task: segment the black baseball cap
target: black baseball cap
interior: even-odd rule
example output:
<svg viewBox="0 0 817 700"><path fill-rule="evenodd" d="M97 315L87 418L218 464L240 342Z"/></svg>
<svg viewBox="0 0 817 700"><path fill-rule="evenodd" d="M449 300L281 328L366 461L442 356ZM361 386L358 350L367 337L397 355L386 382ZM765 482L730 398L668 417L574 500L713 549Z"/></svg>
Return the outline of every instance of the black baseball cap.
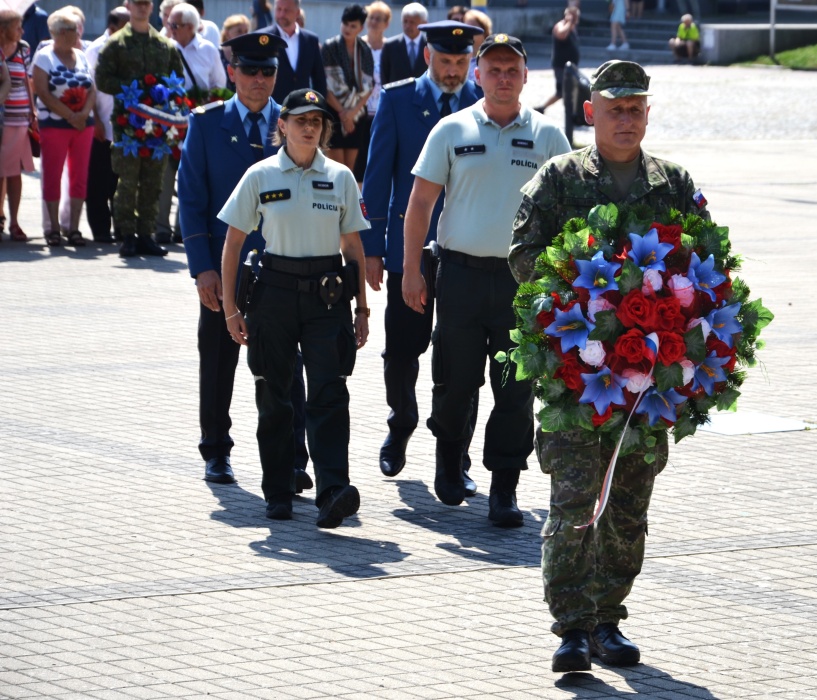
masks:
<svg viewBox="0 0 817 700"><path fill-rule="evenodd" d="M264 67L278 67L278 52L287 48L287 44L281 37L271 32L269 28L265 27L261 29L239 36L225 42L220 46L232 48L233 63L240 65Z"/></svg>
<svg viewBox="0 0 817 700"><path fill-rule="evenodd" d="M525 60L527 64L527 54L520 39L503 33L489 35L483 42L478 51L477 56L477 61L489 51L498 47L503 46L509 48Z"/></svg>
<svg viewBox="0 0 817 700"><path fill-rule="evenodd" d="M321 111L331 117L333 116L324 97L318 92L308 88L291 91L284 100L281 109L280 113L282 117L301 114L311 111Z"/></svg>

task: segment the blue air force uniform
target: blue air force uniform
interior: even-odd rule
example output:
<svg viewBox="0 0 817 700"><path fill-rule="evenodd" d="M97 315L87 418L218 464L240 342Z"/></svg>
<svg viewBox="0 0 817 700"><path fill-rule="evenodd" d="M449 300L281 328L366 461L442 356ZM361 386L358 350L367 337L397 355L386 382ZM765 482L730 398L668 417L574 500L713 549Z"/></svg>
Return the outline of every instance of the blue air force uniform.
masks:
<svg viewBox="0 0 817 700"><path fill-rule="evenodd" d="M405 305L402 296L404 219L414 179L411 171L432 128L440 121L443 104L442 90L434 84L428 71L418 79L410 78L384 87L373 123L369 154L363 185L364 196L372 229L360 233L366 257L382 257L387 275L387 306L385 314L386 347L383 353L387 402L391 410L388 420L389 435L381 453L381 469L389 476L397 475L404 462L405 444L419 421L415 389L419 368L419 356L427 350L430 341L433 311L431 303L424 314L418 314ZM465 54L471 51L474 35L483 30L456 22L444 21L421 26L434 50L448 54ZM482 96L482 91L473 81L467 80L459 92L451 96L450 111L456 112L472 105ZM436 240L437 220L442 210L444 198L442 194L432 215L427 241ZM397 461L397 470L384 463L384 459Z"/></svg>

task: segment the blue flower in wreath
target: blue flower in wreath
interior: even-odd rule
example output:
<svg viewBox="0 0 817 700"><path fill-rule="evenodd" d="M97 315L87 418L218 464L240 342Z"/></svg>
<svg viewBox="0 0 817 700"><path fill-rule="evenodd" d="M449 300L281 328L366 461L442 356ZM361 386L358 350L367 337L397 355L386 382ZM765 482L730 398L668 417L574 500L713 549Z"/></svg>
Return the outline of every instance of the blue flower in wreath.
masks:
<svg viewBox="0 0 817 700"><path fill-rule="evenodd" d="M743 329L742 324L735 318L740 309L740 303L737 303L714 310L705 319L710 326L712 331L720 341L724 342L730 349L733 345L733 334L740 333Z"/></svg>
<svg viewBox="0 0 817 700"><path fill-rule="evenodd" d="M115 148L122 148L124 156L131 156L138 157L138 151L140 146L140 142L123 133L121 141L112 143Z"/></svg>
<svg viewBox="0 0 817 700"><path fill-rule="evenodd" d="M144 127L146 122L145 118L142 117L134 113L130 113L128 117L128 123L136 129L140 129Z"/></svg>
<svg viewBox="0 0 817 700"><path fill-rule="evenodd" d="M726 276L714 270L714 257L711 253L703 263L696 253L694 251L691 256L689 268L687 274L688 279L693 283L694 288L707 294L713 302L716 298L712 289L716 287L726 280Z"/></svg>
<svg viewBox="0 0 817 700"><path fill-rule="evenodd" d="M590 332L595 329L595 324L585 319L580 304L576 304L566 312L559 309L555 309L555 320L545 330L546 335L561 338L561 352L566 352L574 347L585 348L587 339Z"/></svg>
<svg viewBox="0 0 817 700"><path fill-rule="evenodd" d="M171 149L163 138L153 137L147 140L147 146L152 150L151 159L160 160L166 155L171 154Z"/></svg>
<svg viewBox="0 0 817 700"><path fill-rule="evenodd" d="M123 105L126 109L130 107L134 107L139 104L142 93L137 80L133 80L130 85L122 85L122 92L116 95L115 98L122 101Z"/></svg>
<svg viewBox="0 0 817 700"><path fill-rule="evenodd" d="M666 271L666 266L663 260L667 254L673 250L673 245L659 242L658 231L653 228L644 236L633 233L628 234L632 246L627 256L643 271L647 270Z"/></svg>
<svg viewBox="0 0 817 700"><path fill-rule="evenodd" d="M592 403L598 415L603 415L611 403L623 406L626 402L622 389L627 383L627 379L619 375L614 374L609 368L605 367L597 373L582 373L581 376L586 386L584 391L579 400L580 403Z"/></svg>
<svg viewBox="0 0 817 700"><path fill-rule="evenodd" d="M184 76L178 77L174 71L172 71L170 75L162 77L162 79L171 94L176 94L180 96L185 96L185 91L184 85L185 81Z"/></svg>
<svg viewBox="0 0 817 700"><path fill-rule="evenodd" d="M636 409L636 413L648 415L649 425L653 426L658 422L661 417L672 423L676 422L677 417L677 406L687 399L671 388L663 392L658 392L655 387L651 387L645 393Z"/></svg>
<svg viewBox="0 0 817 700"><path fill-rule="evenodd" d="M164 85L158 84L151 88L150 95L154 102L157 106L164 105L169 100L170 92Z"/></svg>
<svg viewBox="0 0 817 700"><path fill-rule="evenodd" d="M605 260L602 251L598 251L590 260L576 260L575 262L580 274L571 284L575 287L580 287L589 289L591 299L595 299L604 292L618 289L618 285L614 278L615 274L621 266L619 263L612 263Z"/></svg>
<svg viewBox="0 0 817 700"><path fill-rule="evenodd" d="M696 368L693 380L692 391L697 391L699 387L702 387L707 395L712 395L715 384L726 380L726 374L722 366L730 361L730 357L718 357L713 350L705 359L703 363Z"/></svg>

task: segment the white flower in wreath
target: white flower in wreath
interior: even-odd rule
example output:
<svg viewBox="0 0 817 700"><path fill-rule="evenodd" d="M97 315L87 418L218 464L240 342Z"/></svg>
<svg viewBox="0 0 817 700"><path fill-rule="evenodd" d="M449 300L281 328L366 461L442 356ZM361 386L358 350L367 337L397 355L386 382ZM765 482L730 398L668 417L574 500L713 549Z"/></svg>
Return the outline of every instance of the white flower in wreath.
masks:
<svg viewBox="0 0 817 700"><path fill-rule="evenodd" d="M587 364L596 367L602 366L604 362L606 355L602 342L597 340L587 340L586 343L585 348L580 350L579 353L580 358Z"/></svg>

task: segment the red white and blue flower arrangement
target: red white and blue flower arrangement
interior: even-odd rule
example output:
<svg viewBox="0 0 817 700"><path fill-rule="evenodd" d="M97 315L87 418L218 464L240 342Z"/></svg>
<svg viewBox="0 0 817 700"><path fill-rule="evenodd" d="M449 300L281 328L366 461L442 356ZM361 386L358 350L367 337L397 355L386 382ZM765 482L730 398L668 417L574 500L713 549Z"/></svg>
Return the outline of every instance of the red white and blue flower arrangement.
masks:
<svg viewBox="0 0 817 700"><path fill-rule="evenodd" d="M539 416L543 431L581 430L598 434L611 445L618 444L617 454L644 451L646 461L653 462L657 433L671 429L676 443L707 422L709 409L734 410L747 367L756 365L756 351L763 346L758 334L774 317L760 300L751 300L748 285L733 276L741 261L732 252L727 230L695 214L682 215L679 211L655 212L648 207L607 204L594 207L586 219L572 218L536 262L537 280L521 284L514 301L518 327L510 333L517 347L496 359L516 363L516 379L531 379L543 406Z"/></svg>
<svg viewBox="0 0 817 700"><path fill-rule="evenodd" d="M177 76L174 71L168 76L145 75L142 80L134 80L128 85L122 85L122 91L115 96L114 121L121 129L121 139L113 143L114 148L120 148L125 156L160 160L168 155L178 160L180 156L179 143L183 140L192 103L186 95L183 76Z"/></svg>

